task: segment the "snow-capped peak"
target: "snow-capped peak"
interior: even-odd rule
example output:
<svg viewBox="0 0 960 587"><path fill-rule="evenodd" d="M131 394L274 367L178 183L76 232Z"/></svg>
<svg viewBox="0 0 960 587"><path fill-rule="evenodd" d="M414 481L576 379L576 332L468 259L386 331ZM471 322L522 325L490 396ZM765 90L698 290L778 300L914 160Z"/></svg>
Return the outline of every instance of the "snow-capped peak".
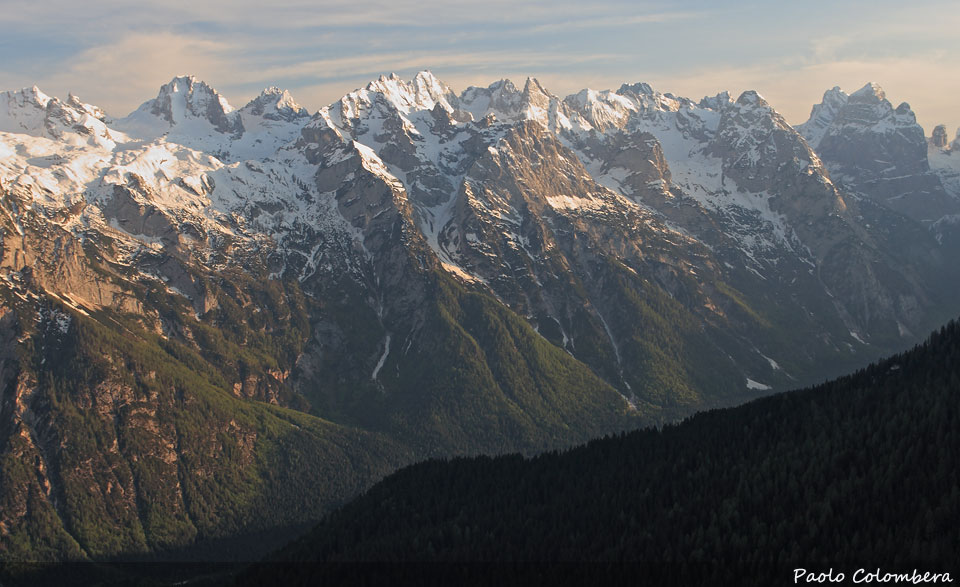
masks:
<svg viewBox="0 0 960 587"><path fill-rule="evenodd" d="M679 98L669 93L661 93L655 90L647 83L640 82L633 84L623 84L617 92L620 95L635 101L641 110L649 111L649 110L669 112L675 112L684 107L691 107L695 105L693 102L685 98Z"/></svg>
<svg viewBox="0 0 960 587"><path fill-rule="evenodd" d="M8 117L16 116L17 112L45 109L52 99L51 97L45 94L35 85L17 90L0 93L0 106L2 106L2 110L0 110L0 116L6 115Z"/></svg>
<svg viewBox="0 0 960 587"><path fill-rule="evenodd" d="M34 85L31 87L22 89L18 92L23 98L24 102L29 102L44 107L46 107L49 102L52 98L41 91L38 86Z"/></svg>
<svg viewBox="0 0 960 587"><path fill-rule="evenodd" d="M157 97L144 103L128 117L117 122L131 133L147 137L158 136L185 123L205 122L212 126L217 132L239 134L243 132L240 118L234 114L234 110L224 97L206 83L192 76L177 76L160 88Z"/></svg>
<svg viewBox="0 0 960 587"><path fill-rule="evenodd" d="M248 103L240 110L255 116L260 116L269 120L277 120L292 121L299 118L305 118L309 116L307 110L298 104L287 90L273 86L263 90L259 96Z"/></svg>
<svg viewBox="0 0 960 587"><path fill-rule="evenodd" d="M475 120L479 120L491 113L498 118L511 118L516 114L520 100L520 92L509 79L501 79L485 88L472 86L463 91L460 97L461 107L472 114Z"/></svg>
<svg viewBox="0 0 960 587"><path fill-rule="evenodd" d="M341 100L354 102L358 100L369 99L369 94L378 94L402 113L407 114L414 111L431 110L438 104L446 110L451 111L455 109L456 97L452 90L435 77L431 72L425 70L418 73L412 82L406 82L394 73L387 76L381 75L377 80L371 81L361 92L354 92L346 96Z"/></svg>
<svg viewBox="0 0 960 587"><path fill-rule="evenodd" d="M748 90L743 92L742 92L736 102L739 106L746 106L769 107L769 103L757 92L754 90Z"/></svg>
<svg viewBox="0 0 960 587"><path fill-rule="evenodd" d="M101 109L82 102L71 94L66 103L57 98L48 96L35 86L15 91L0 92L0 132L7 132L63 141L74 145L85 144L112 147L113 138L102 121L106 118Z"/></svg>
<svg viewBox="0 0 960 587"><path fill-rule="evenodd" d="M460 95L460 107L464 110L470 112L476 121L492 115L500 121L513 122L524 120L535 121L552 128L557 126L566 128L570 126L563 102L557 97L549 92L534 78L527 78L521 91L509 79L502 79L485 88L475 87L468 88Z"/></svg>
<svg viewBox="0 0 960 587"><path fill-rule="evenodd" d="M698 105L700 108L714 110L718 111L722 108L728 105L733 101L728 91L724 91L712 96L706 96L701 99Z"/></svg>
<svg viewBox="0 0 960 587"><path fill-rule="evenodd" d="M602 132L611 127L622 128L630 117L637 109L635 103L622 95L606 90L600 92L585 88L578 93L565 97L564 102L575 111L593 128Z"/></svg>
<svg viewBox="0 0 960 587"><path fill-rule="evenodd" d="M881 102L886 99L885 93L881 87L876 82L868 82L864 87L849 96L850 101L863 102L868 102L872 103Z"/></svg>
<svg viewBox="0 0 960 587"><path fill-rule="evenodd" d="M411 85L414 90L417 102L424 105L431 103L435 105L439 104L446 110L451 111L456 107L457 99L451 88L434 76L434 74L428 70L423 70L416 75Z"/></svg>
<svg viewBox="0 0 960 587"><path fill-rule="evenodd" d="M760 128L769 130L775 128L792 130L780 114L755 90L747 90L742 93L732 107L730 114L736 113L740 126L747 128Z"/></svg>
<svg viewBox="0 0 960 587"><path fill-rule="evenodd" d="M88 114L101 121L106 121L107 119L106 113L100 108L96 106L82 102L79 97L69 92L66 104L78 111L86 112Z"/></svg>
<svg viewBox="0 0 960 587"><path fill-rule="evenodd" d="M796 128L812 147L816 147L840 111L847 103L849 96L841 90L839 86L835 86L824 93L821 103L816 104L812 107L810 116L807 122L796 126Z"/></svg>
<svg viewBox="0 0 960 587"><path fill-rule="evenodd" d="M15 91L7 91L0 94L0 131L43 136L44 123L46 115L46 108L51 98L41 92L36 85L31 88L25 88Z"/></svg>

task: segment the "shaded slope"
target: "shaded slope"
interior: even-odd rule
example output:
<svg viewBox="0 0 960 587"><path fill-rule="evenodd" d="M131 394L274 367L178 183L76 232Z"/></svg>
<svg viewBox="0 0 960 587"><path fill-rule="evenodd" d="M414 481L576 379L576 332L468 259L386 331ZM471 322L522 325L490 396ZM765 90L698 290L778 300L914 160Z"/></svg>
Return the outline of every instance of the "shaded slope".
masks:
<svg viewBox="0 0 960 587"><path fill-rule="evenodd" d="M762 399L740 407L700 414L678 425L599 440L572 451L525 460L517 456L427 462L396 473L335 514L282 554L285 560L566 561L686 561L712 563L903 565L953 565L960 537L954 521L960 513L957 447L960 437L960 324L952 322L919 347L851 375L810 389Z"/></svg>
<svg viewBox="0 0 960 587"><path fill-rule="evenodd" d="M630 429L643 423L646 415L631 411L616 390L596 376L589 368L538 335L530 325L486 293L471 291L437 269L420 275L424 297L410 308L419 318L403 315L380 321L370 310L350 297L326 305L326 320L339 326L335 334L324 334L325 343L311 353L323 362L313 366L318 372L338 373L338 379L300 388L318 413L329 414L336 420L387 433L412 448L419 456L535 451L582 442L605 431ZM379 357L378 363L357 364L357 356ZM369 354L371 342L381 341L374 355Z"/></svg>

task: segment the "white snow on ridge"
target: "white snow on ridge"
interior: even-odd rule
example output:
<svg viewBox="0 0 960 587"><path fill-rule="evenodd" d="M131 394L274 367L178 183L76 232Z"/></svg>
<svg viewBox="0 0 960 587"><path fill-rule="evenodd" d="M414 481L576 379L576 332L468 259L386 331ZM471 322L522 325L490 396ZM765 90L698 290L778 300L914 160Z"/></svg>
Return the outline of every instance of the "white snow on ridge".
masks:
<svg viewBox="0 0 960 587"><path fill-rule="evenodd" d="M286 92L271 87L238 111L208 85L192 77L179 77L162 87L158 95L126 118L104 123L102 112L73 98L62 103L35 88L0 95L0 143L0 178L5 186L31 194L38 205L56 207L83 199L104 207L112 201L115 186L136 183L142 190L131 190L137 204L154 206L177 222L192 222L206 229L247 239L266 236L282 241L308 226L358 238L359 232L341 217L331 194L315 193L316 164L308 162L301 149L306 141L344 140L359 154L363 167L408 194L422 232L446 269L466 279L478 279L458 264L455 246L442 238L443 231L456 228L451 224L467 166L476 155L468 141L478 137L499 157L508 145L495 139L508 125L491 127L482 120L489 116L502 123L533 121L545 127L576 153L592 178L615 193L625 194L628 171L622 167L604 168L584 147L591 140L605 140L619 133L649 132L658 140L671 173L671 183L707 209L734 219L745 218L740 242L749 255L793 242L783 218L770 209L770 193L746 193L723 175L723 161L705 149L718 130L722 110L732 103L726 94L695 103L636 84L616 92L585 90L562 99L547 92L536 80L527 79L521 90L505 79L484 88L471 87L458 95L426 70L407 83L395 75L382 76L309 117ZM615 207L644 207L643 202L621 198L567 195L548 198L547 203L560 213ZM512 217L499 203L485 211L508 223ZM318 254L301 251L307 258L305 275L317 269ZM350 148L340 150L343 157L353 156ZM319 144L312 142L307 146L319 152Z"/></svg>

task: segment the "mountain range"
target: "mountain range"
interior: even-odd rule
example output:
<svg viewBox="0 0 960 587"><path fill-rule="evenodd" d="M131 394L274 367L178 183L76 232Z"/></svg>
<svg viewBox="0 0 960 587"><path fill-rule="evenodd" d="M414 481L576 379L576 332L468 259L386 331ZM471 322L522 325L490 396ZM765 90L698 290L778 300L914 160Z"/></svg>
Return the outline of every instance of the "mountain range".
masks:
<svg viewBox="0 0 960 587"><path fill-rule="evenodd" d="M943 129L928 140L906 103L894 108L874 83L850 95L830 89L805 124L793 128L755 91L693 100L655 91L643 83L559 98L529 78L521 88L506 80L456 93L426 70L409 82L386 75L311 115L285 91L271 87L239 110L203 81L178 76L126 118L115 118L71 95L64 102L31 88L0 94L0 391L0 557L14 560L108 558L164 552L257 530L303 526L403 464L429 457L547 450L816 382L904 348L959 311L960 162Z"/></svg>

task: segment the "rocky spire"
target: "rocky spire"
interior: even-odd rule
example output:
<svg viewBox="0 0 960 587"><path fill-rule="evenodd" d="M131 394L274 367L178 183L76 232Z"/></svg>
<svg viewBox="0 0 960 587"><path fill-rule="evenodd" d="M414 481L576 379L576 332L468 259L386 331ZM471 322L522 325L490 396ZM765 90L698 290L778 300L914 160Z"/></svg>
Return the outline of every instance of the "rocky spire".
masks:
<svg viewBox="0 0 960 587"><path fill-rule="evenodd" d="M931 141L934 146L941 148L947 147L948 143L948 137L946 127L945 125L941 124L933 128Z"/></svg>

